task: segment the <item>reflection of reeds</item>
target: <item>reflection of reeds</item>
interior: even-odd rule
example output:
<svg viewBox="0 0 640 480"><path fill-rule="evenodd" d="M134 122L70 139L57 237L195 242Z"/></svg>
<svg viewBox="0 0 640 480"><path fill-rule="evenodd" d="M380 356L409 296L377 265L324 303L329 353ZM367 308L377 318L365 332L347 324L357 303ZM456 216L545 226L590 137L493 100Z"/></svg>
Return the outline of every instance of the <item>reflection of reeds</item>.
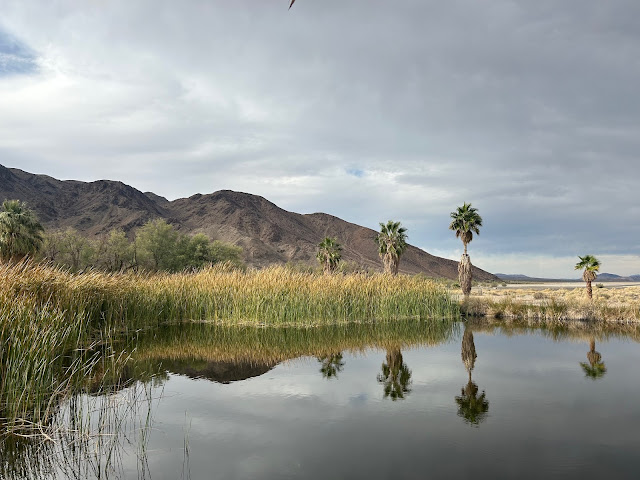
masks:
<svg viewBox="0 0 640 480"><path fill-rule="evenodd" d="M152 415L153 402L159 400L152 397L150 385L137 384L119 393L96 397L81 395L73 397L59 406L59 413L47 430L47 435L18 436L0 435L0 478L6 479L45 478L65 478L74 479L97 478L125 478L124 454L133 446L137 447L138 468L138 478L149 478L146 449L153 420Z"/></svg>
<svg viewBox="0 0 640 480"><path fill-rule="evenodd" d="M337 351L363 352L371 348L388 350L406 348L419 345L436 345L450 340L457 333L457 324L443 321L433 322L403 320L390 323L382 322L363 324L348 324L307 328L285 327L260 328L241 326L230 327L205 324L192 324L167 326L139 337L136 350L132 355L132 363L148 361L152 363L158 360L222 361L252 364L273 364L286 360L303 356L324 357L332 355Z"/></svg>
<svg viewBox="0 0 640 480"><path fill-rule="evenodd" d="M512 319L498 320L473 318L465 320L473 332L481 332L485 334L506 336L529 335L543 336L558 341L590 342L592 338L599 341L617 338L630 339L640 343L640 325L634 324L621 324L600 322L596 323L586 322L547 322L531 321L524 319Z"/></svg>

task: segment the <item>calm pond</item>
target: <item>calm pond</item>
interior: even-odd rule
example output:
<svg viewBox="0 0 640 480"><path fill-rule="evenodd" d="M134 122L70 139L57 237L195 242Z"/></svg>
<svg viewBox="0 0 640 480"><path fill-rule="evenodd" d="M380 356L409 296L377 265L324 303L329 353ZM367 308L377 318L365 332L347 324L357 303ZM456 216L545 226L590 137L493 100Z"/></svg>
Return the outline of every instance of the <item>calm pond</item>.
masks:
<svg viewBox="0 0 640 480"><path fill-rule="evenodd" d="M141 335L129 346L130 360L111 374L88 382L83 392L59 406L56 422L61 425L53 440L6 438L0 444L0 477L10 479L36 478L269 479L294 478L417 478L637 478L640 467L640 336L588 330L567 331L461 324L431 326L417 321L396 323L297 329L224 328L203 324L173 326Z"/></svg>

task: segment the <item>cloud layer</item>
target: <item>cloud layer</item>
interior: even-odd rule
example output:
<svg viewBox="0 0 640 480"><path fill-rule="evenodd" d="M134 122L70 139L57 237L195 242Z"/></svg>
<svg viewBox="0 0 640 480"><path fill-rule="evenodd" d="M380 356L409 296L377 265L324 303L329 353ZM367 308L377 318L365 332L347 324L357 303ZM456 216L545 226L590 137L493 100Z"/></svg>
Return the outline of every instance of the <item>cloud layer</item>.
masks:
<svg viewBox="0 0 640 480"><path fill-rule="evenodd" d="M323 211L372 227L392 217L408 227L412 244L453 257L459 254L459 243L447 229L449 212L464 201L471 201L485 218L485 228L471 246L472 258L513 258L511 272L530 273L530 258L548 258L549 274L567 276L572 271L553 260L589 253L627 259L615 273L640 273L640 212L635 185L639 177L640 117L640 33L634 21L640 17L640 4L632 0L498 1L493 2L455 1L300 0L287 12L288 2L227 1L171 2L4 2L0 30L0 163L57 177L90 180L110 177L173 198L228 188L260 194L289 210L304 212Z"/></svg>

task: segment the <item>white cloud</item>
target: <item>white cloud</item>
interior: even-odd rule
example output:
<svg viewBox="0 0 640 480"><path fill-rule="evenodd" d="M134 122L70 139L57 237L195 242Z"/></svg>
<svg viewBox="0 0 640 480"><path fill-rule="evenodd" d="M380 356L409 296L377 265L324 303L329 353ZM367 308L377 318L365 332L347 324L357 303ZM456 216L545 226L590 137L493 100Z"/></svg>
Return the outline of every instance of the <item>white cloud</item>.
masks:
<svg viewBox="0 0 640 480"><path fill-rule="evenodd" d="M367 2L322 1L289 11L277 2L203 2L67 2L4 2L0 28L32 50L37 68L27 74L0 76L0 149L3 164L66 179L116 179L172 199L227 188L259 194L290 210L304 212L324 211L370 227L393 217L409 228L410 240L432 252L453 248L447 214L464 201L472 201L486 219L483 233L473 244L486 256L488 270L510 269L533 275L546 265L560 273L562 259L584 251L613 255L640 254L640 213L636 199L639 99L636 92L640 76L640 40L627 20L639 12L635 3L602 6L601 2L524 4L498 3L482 7L470 0L455 4ZM555 263L522 259L530 257L559 258Z"/></svg>

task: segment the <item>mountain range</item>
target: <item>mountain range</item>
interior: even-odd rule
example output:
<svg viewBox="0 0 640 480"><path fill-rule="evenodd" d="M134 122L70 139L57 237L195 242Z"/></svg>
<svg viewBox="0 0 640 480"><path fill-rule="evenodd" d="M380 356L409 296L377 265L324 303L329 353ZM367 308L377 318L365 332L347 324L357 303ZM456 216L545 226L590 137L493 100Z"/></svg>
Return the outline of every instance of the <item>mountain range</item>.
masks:
<svg viewBox="0 0 640 480"><path fill-rule="evenodd" d="M250 266L259 267L290 262L316 264L317 245L325 236L336 237L343 247L343 259L370 269L382 269L375 239L377 232L324 213L300 214L284 210L260 196L228 190L222 190L207 195L199 194L171 201L151 192L142 192L119 181L103 180L88 182L72 180L59 180L46 175L32 174L16 168L8 168L0 165L0 199L16 199L26 202L35 212L46 229L62 229L71 227L88 236L99 236L119 227L129 234L149 220L163 218L183 233L189 234L202 232L212 238L242 246L245 262ZM423 273L429 277L457 279L457 262L432 255L414 246L409 246L401 259L400 271L404 273ZM474 279L485 281L498 281L497 277L474 266Z"/></svg>
<svg viewBox="0 0 640 480"><path fill-rule="evenodd" d="M536 278L520 274L510 274L496 273L495 275L501 280L505 281L520 282L534 282L538 283L543 282L553 282L576 281L582 281L582 278L562 279ZM622 276L604 272L598 274L596 281L605 282L640 282L640 274L628 276Z"/></svg>

